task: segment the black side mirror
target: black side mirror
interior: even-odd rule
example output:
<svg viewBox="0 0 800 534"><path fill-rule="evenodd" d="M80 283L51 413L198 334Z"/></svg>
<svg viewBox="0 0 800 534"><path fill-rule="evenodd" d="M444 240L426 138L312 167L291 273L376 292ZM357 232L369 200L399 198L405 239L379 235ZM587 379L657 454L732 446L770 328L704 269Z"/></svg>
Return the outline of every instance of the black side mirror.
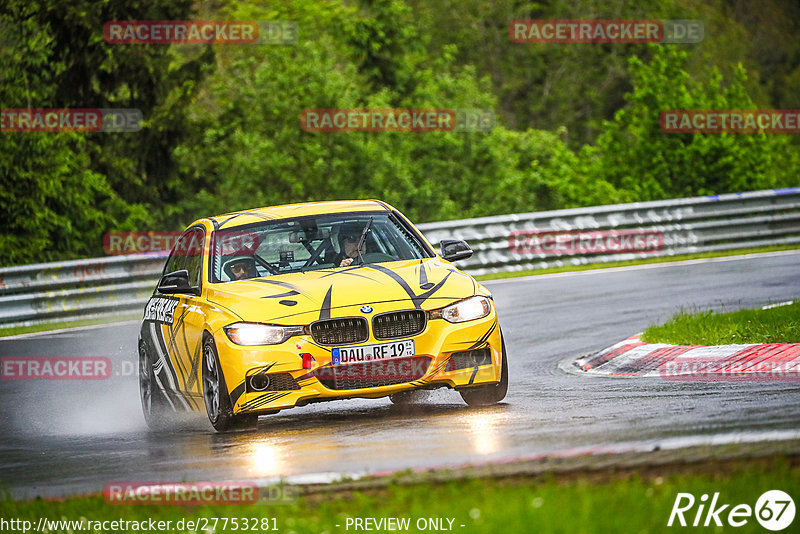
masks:
<svg viewBox="0 0 800 534"><path fill-rule="evenodd" d="M185 269L165 274L161 279L156 290L163 294L191 294L198 295L197 287L192 287L190 283L188 270Z"/></svg>
<svg viewBox="0 0 800 534"><path fill-rule="evenodd" d="M473 255L473 251L466 241L460 240L440 240L441 254L443 259L453 262L469 258Z"/></svg>

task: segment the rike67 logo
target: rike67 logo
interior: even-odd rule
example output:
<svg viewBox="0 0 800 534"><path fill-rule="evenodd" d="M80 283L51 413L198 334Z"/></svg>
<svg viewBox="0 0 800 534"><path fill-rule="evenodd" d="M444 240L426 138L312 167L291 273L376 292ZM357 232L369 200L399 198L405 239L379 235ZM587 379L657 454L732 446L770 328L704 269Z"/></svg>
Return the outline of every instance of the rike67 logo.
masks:
<svg viewBox="0 0 800 534"><path fill-rule="evenodd" d="M721 501L719 492L715 492L709 501L709 494L703 494L698 500L692 493L678 493L672 508L668 521L666 526L722 527L726 524L732 527L740 527L745 525L754 517L763 528L772 531L782 531L791 525L795 517L796 510L794 502L790 495L780 490L770 490L763 493L757 500L753 508L748 504L742 504L732 505Z"/></svg>

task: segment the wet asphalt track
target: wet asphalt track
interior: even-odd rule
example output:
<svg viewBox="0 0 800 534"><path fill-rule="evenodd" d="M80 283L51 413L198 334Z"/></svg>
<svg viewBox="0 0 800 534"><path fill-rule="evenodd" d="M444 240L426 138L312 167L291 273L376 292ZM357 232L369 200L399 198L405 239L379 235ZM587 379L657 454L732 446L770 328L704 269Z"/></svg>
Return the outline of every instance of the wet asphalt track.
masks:
<svg viewBox="0 0 800 534"><path fill-rule="evenodd" d="M98 491L109 481L155 481L273 479L286 476L295 481L321 481L333 476L499 460L573 448L631 443L654 445L670 441L747 439L771 433L800 433L800 382L666 382L659 379L600 378L565 374L556 365L564 358L598 350L668 317L680 307L733 309L800 297L800 253L784 253L773 256L557 275L487 283L495 296L509 352L511 384L503 405L469 410L454 391L437 390L428 404L409 410L392 406L387 399L339 401L308 406L261 418L258 432L229 435L214 434L205 419L198 418L180 433L154 434L147 430L140 412L134 361L137 324L127 324L0 341L1 356L40 355L109 356L117 376L97 382L0 381L0 482L16 497L46 496Z"/></svg>

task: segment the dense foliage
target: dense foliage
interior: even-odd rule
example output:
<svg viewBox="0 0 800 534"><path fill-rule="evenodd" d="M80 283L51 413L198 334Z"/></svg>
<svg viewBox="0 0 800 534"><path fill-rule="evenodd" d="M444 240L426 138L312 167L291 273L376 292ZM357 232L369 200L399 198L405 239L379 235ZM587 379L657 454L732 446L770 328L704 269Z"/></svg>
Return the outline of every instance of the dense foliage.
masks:
<svg viewBox="0 0 800 534"><path fill-rule="evenodd" d="M0 107L140 108L147 121L137 133L0 133L0 265L102 254L101 235L109 230L178 230L196 217L264 205L328 199L381 198L395 205L417 222L797 185L798 145L788 134L664 134L658 124L660 110L682 108L800 108L800 43L797 39L800 10L793 1L766 0L754 11L746 1L676 0L607 3L596 0L521 2L510 0L328 0L191 2L187 0L4 0L0 13ZM523 18L693 18L705 21L706 39L698 45L580 44L515 44L508 39L508 21ZM110 20L187 20L296 20L300 38L294 45L111 45L103 40L103 23ZM304 108L488 108L498 116L498 126L489 133L310 133L299 127Z"/></svg>

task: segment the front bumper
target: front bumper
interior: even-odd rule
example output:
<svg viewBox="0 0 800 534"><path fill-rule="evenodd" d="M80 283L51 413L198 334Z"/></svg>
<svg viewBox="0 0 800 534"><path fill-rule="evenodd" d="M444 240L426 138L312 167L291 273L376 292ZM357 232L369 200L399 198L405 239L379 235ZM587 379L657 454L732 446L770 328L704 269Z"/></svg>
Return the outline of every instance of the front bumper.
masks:
<svg viewBox="0 0 800 534"><path fill-rule="evenodd" d="M491 313L483 319L455 324L439 319L428 321L425 330L416 336L401 339L414 339L415 359L409 360L408 365L399 363L395 366L385 359L386 366L379 366L379 372L387 371L394 379L390 385L376 385L374 373L360 384L364 376L358 372L348 373L349 380L338 383L339 389L331 389L332 347L319 345L308 335L296 336L279 345L252 347L239 346L231 342L222 330L214 334L221 366L231 398L234 413L265 414L314 402L347 398L376 398L411 389L427 389L447 387L460 389L499 381L502 352L502 340L493 304ZM451 361L453 353L488 350L487 363L456 369L455 361L463 362L460 356ZM254 392L247 385L247 380L253 373L264 373L273 378L268 389ZM303 368L303 353L313 356L311 368ZM405 370L413 370L413 379L397 381L397 376L402 377ZM370 331L370 339L358 345L386 343L386 340L376 340ZM384 310L376 309L375 314L385 311L396 311L388 308ZM344 390L341 385L358 385Z"/></svg>

